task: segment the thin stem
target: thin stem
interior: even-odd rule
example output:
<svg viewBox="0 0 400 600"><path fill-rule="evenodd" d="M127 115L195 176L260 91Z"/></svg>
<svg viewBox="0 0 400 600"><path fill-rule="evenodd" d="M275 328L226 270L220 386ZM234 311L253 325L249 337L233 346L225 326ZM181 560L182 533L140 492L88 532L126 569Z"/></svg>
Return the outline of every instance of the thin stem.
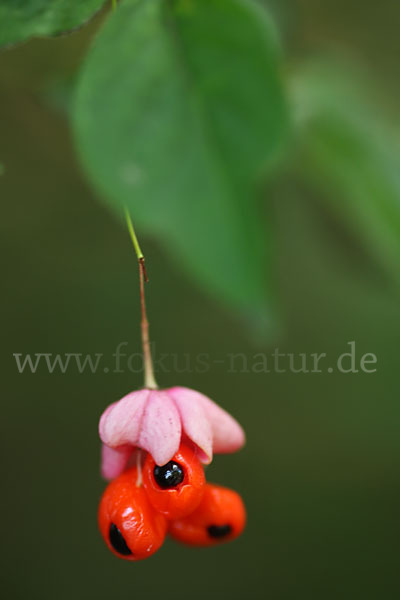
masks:
<svg viewBox="0 0 400 600"><path fill-rule="evenodd" d="M141 308L141 322L142 342L144 362L144 387L150 389L157 389L158 387L155 379L149 338L149 325L147 317L145 298L144 283L147 278L144 263L144 256L139 261L140 290Z"/></svg>
<svg viewBox="0 0 400 600"><path fill-rule="evenodd" d="M139 268L140 293L141 309L141 331L144 366L144 387L150 389L158 389L154 374L153 361L152 362L149 334L149 325L147 317L144 283L148 281L145 265L145 260L137 239L130 216L128 209L125 209L126 220L131 239L137 256Z"/></svg>
<svg viewBox="0 0 400 600"><path fill-rule="evenodd" d="M142 252L138 241L136 235L132 222L129 212L127 208L125 208L125 216L128 228L129 233L136 253L138 261L145 258Z"/></svg>
<svg viewBox="0 0 400 600"><path fill-rule="evenodd" d="M113 12L115 9L116 11L117 5L117 0L111 0L111 4Z"/></svg>

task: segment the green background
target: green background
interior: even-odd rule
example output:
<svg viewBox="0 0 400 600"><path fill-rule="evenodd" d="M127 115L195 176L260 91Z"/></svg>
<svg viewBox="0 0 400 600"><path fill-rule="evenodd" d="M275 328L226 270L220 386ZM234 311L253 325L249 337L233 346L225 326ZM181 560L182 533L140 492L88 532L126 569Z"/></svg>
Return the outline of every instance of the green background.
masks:
<svg viewBox="0 0 400 600"><path fill-rule="evenodd" d="M205 392L234 414L246 429L248 445L237 455L217 456L207 471L207 478L236 488L245 498L249 517L245 534L233 544L210 549L186 549L170 541L150 560L134 564L113 558L102 542L96 524L97 503L104 485L99 474L98 418L105 406L142 383L138 373L78 373L72 366L67 373L18 373L12 353L103 353L110 362L119 342L129 341L128 353L140 351L137 273L128 235L91 193L79 170L64 109L66 98L65 80L72 77L98 21L87 28L57 40L32 42L0 55L0 75L2 191L1 248L3 285L1 462L2 466L2 536L0 570L6 597L40 599L105 598L257 598L390 599L399 597L399 473L400 459L398 386L400 325L400 295L370 262L352 237L320 207L309 190L293 179L283 177L264 202L266 217L272 219L277 233L275 261L282 320L281 333L269 341L250 334L244 323L209 300L203 291L192 286L167 258L159 240L141 237L151 279L147 289L152 338L158 353L190 354L209 353L218 361L232 351L250 356L258 352L326 353L334 358L347 350L347 342L356 340L357 357L369 351L378 355L376 374L229 373L226 364L215 363L208 372L159 373L162 386L182 384ZM400 8L389 0L380 3L296 1L271 2L279 18L289 57L316 56L322 48L334 47L367 65L388 106L395 108L399 92L398 65Z"/></svg>

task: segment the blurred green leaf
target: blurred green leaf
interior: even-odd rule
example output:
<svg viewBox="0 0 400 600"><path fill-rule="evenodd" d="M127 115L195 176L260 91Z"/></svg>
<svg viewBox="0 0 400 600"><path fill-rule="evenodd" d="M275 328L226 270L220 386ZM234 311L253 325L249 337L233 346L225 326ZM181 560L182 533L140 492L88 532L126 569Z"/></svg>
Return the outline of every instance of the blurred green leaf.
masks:
<svg viewBox="0 0 400 600"><path fill-rule="evenodd" d="M78 27L91 18L104 4L104 0L86 0L82 1L60 0L2 0L0 4L0 47L24 41L31 37L56 35Z"/></svg>
<svg viewBox="0 0 400 600"><path fill-rule="evenodd" d="M137 226L155 234L185 270L210 292L239 309L265 309L268 294L265 255L268 236L256 210L254 187L257 179L277 156L284 136L286 111L279 73L279 57L275 31L263 9L247 0L126 0L105 25L86 61L78 88L74 113L76 136L83 164L95 186L113 209L120 215L122 205L127 205Z"/></svg>
<svg viewBox="0 0 400 600"><path fill-rule="evenodd" d="M365 83L362 75L336 63L328 61L320 61L307 64L297 71L292 82L293 101L298 131L297 167L303 176L320 191L320 199L329 201L329 205L364 244L366 249L385 269L399 280L400 242L400 139L394 127L390 128L379 105L370 100L374 93Z"/></svg>

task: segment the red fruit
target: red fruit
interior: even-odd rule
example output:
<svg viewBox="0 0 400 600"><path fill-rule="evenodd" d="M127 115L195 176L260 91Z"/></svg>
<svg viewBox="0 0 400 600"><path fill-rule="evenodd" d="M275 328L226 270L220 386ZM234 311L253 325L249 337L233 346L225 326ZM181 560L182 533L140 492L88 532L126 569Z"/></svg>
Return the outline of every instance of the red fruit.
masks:
<svg viewBox="0 0 400 600"><path fill-rule="evenodd" d="M149 502L145 491L142 485L137 486L137 468L133 467L123 473L109 484L105 490L101 499L98 512L98 521L101 534L110 550L119 557L128 560L139 560L149 557L160 548L166 536L167 522L164 516L154 510Z"/></svg>
<svg viewBox="0 0 400 600"><path fill-rule="evenodd" d="M143 483L149 499L153 507L169 519L175 519L184 517L191 513L199 504L203 495L205 484L204 470L197 456L196 451L188 446L181 444L180 449L166 465L158 466L150 454L148 454L143 468Z"/></svg>
<svg viewBox="0 0 400 600"><path fill-rule="evenodd" d="M199 546L209 546L232 540L241 534L244 528L246 520L246 511L240 495L234 491L224 487L212 484L206 484L204 493L201 503L194 512L185 518L171 521L169 525L169 532L173 538L188 545Z"/></svg>

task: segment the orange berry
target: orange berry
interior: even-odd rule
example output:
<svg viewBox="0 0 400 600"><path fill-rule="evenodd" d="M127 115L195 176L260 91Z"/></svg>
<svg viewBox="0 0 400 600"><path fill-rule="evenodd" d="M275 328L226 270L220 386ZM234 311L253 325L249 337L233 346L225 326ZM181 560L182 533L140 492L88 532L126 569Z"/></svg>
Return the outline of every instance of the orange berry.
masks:
<svg viewBox="0 0 400 600"><path fill-rule="evenodd" d="M242 499L238 493L228 488L212 484L206 484L202 500L196 510L185 518L174 520L169 523L169 532L173 538L188 545L199 546L209 546L232 540L240 535L245 527L246 519L246 512Z"/></svg>
<svg viewBox="0 0 400 600"><path fill-rule="evenodd" d="M169 519L175 519L184 517L191 513L199 505L204 491L205 481L204 470L197 456L196 451L182 443L179 449L170 462L162 466L157 465L151 455L148 453L143 469L143 483L149 499L153 507Z"/></svg>
<svg viewBox="0 0 400 600"><path fill-rule="evenodd" d="M137 486L137 468L134 466L109 483L101 498L98 513L98 521L101 534L110 550L116 555L121 558L134 561L149 557L160 548L166 536L167 522L164 516L156 511L150 504L143 486Z"/></svg>

